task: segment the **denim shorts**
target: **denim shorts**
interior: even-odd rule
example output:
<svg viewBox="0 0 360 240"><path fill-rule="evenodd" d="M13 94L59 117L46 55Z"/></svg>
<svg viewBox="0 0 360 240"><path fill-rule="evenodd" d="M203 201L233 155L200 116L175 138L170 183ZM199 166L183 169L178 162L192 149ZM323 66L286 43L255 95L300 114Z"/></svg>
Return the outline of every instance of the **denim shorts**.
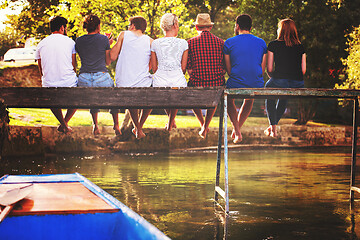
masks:
<svg viewBox="0 0 360 240"><path fill-rule="evenodd" d="M97 72L95 73L81 73L78 78L78 87L114 87L114 82L110 76L110 74L106 72Z"/></svg>
<svg viewBox="0 0 360 240"><path fill-rule="evenodd" d="M304 81L302 80L298 81L300 80L281 79L278 79L272 78L268 80L265 85L266 88L304 88Z"/></svg>
<svg viewBox="0 0 360 240"><path fill-rule="evenodd" d="M114 87L114 82L111 77L109 73L105 72L97 72L95 73L81 73L78 78L78 87ZM112 114L117 113L120 111L117 109L111 109L110 112ZM91 109L90 112L93 113L99 112L99 109Z"/></svg>

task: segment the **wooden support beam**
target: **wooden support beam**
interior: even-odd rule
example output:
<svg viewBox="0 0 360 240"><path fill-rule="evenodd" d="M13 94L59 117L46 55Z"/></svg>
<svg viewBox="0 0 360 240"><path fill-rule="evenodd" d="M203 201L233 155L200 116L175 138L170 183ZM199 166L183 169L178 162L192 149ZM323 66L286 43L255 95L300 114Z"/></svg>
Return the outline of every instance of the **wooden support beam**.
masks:
<svg viewBox="0 0 360 240"><path fill-rule="evenodd" d="M224 87L194 88L137 88L84 88L80 87L70 88L43 88L35 87L31 88L13 87L0 88L0 98L4 100L6 105L10 108L85 108L83 109L94 108L106 109L113 108L145 108L156 109L168 108L183 109L202 108L204 109L215 108L218 104L223 93Z"/></svg>
<svg viewBox="0 0 360 240"><path fill-rule="evenodd" d="M216 185L215 190L224 200L225 198L225 191L223 190L218 186L217 187Z"/></svg>
<svg viewBox="0 0 360 240"><path fill-rule="evenodd" d="M360 188L356 187L351 187L351 191L354 191L360 193Z"/></svg>
<svg viewBox="0 0 360 240"><path fill-rule="evenodd" d="M239 88L237 89L226 89L224 93L229 95L227 96L238 98L345 98L349 99L350 98L354 99L360 96L360 90L349 90L327 89L303 88L295 88L297 89L289 88L283 88L279 89L269 88L263 89L265 88L251 89L243 89Z"/></svg>

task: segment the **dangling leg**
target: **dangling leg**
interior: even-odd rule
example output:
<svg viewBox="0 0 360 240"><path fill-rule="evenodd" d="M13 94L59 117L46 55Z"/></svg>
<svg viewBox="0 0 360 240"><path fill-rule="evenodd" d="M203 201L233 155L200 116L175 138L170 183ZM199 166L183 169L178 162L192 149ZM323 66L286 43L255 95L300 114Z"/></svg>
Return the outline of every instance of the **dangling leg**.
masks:
<svg viewBox="0 0 360 240"><path fill-rule="evenodd" d="M56 118L59 122L60 124L57 129L58 131L66 134L72 131L71 128L68 127L66 122L64 118L62 113L62 109L57 108L54 108L50 109Z"/></svg>
<svg viewBox="0 0 360 240"><path fill-rule="evenodd" d="M275 125L275 129L276 129L277 120L276 113L276 104L274 99L266 99L265 101L265 105L268 118L269 122L269 127L265 130L264 131L265 135L270 136L272 132L272 128L274 128L273 126Z"/></svg>
<svg viewBox="0 0 360 240"><path fill-rule="evenodd" d="M209 131L209 125L216 111L216 107L215 109L208 109L206 112L205 120L203 125L199 133L199 134L202 138L206 138L206 136Z"/></svg>
<svg viewBox="0 0 360 240"><path fill-rule="evenodd" d="M93 134L96 136L101 134L98 124L98 114L99 110L97 109L91 109L90 111L93 121Z"/></svg>
<svg viewBox="0 0 360 240"><path fill-rule="evenodd" d="M139 126L140 124L141 129L142 129L145 122L148 117L152 111L152 109L142 109L140 115Z"/></svg>
<svg viewBox="0 0 360 240"><path fill-rule="evenodd" d="M114 123L113 129L115 132L116 136L118 136L122 134L119 126L119 122L118 111L117 109L111 109L110 112L112 116L113 120L113 125Z"/></svg>
<svg viewBox="0 0 360 240"><path fill-rule="evenodd" d="M147 136L143 133L142 128L139 123L138 109L129 109L131 119L134 125L133 133L134 133L137 139L139 139L144 137Z"/></svg>
<svg viewBox="0 0 360 240"><path fill-rule="evenodd" d="M174 125L176 115L178 111L178 109L169 109L169 118L167 126L168 126L167 130L170 131L172 130L172 126Z"/></svg>
<svg viewBox="0 0 360 240"><path fill-rule="evenodd" d="M233 131L231 136L234 140L233 141L234 143L238 143L242 141L242 136L239 128L239 124L237 118L237 110L235 104L234 99L230 98L228 98L228 114L231 121L233 127Z"/></svg>
<svg viewBox="0 0 360 240"><path fill-rule="evenodd" d="M198 120L200 124L200 126L201 128L204 124L204 119L201 109L193 109L193 111Z"/></svg>
<svg viewBox="0 0 360 240"><path fill-rule="evenodd" d="M250 114L251 113L254 101L254 99L244 99L244 101L238 115L238 119L239 129L241 129L241 128Z"/></svg>

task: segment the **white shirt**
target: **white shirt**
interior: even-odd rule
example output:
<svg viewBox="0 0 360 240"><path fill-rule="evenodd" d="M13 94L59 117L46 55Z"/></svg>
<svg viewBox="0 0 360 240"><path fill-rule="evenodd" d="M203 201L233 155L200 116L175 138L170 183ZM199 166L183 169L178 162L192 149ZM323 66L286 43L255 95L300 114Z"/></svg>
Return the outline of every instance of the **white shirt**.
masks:
<svg viewBox="0 0 360 240"><path fill-rule="evenodd" d="M187 83L184 75L181 68L181 62L183 54L188 48L188 44L186 40L173 37L165 37L154 40L151 47L151 51L156 53L158 64L158 68L156 72L153 76L153 87L186 87Z"/></svg>
<svg viewBox="0 0 360 240"><path fill-rule="evenodd" d="M146 35L137 36L133 32L129 31L125 31L122 46L118 58L115 71L115 78L117 87L150 87L152 83L152 77L149 71L149 65L151 52L150 49L150 37Z"/></svg>
<svg viewBox="0 0 360 240"><path fill-rule="evenodd" d="M75 42L67 36L60 34L52 34L45 38L38 44L35 55L35 59L41 59L42 75L42 87L77 87L77 77L74 71L72 63L72 55L76 53L75 50Z"/></svg>

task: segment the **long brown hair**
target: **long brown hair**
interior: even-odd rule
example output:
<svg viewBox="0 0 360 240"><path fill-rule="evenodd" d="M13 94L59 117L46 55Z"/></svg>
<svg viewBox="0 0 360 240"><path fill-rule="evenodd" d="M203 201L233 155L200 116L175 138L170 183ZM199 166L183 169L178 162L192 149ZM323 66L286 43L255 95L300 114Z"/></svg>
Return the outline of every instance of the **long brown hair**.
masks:
<svg viewBox="0 0 360 240"><path fill-rule="evenodd" d="M297 31L294 20L288 19L282 19L278 24L278 40L285 41L286 46L290 46L289 47L296 45L301 44L300 40L299 40Z"/></svg>

